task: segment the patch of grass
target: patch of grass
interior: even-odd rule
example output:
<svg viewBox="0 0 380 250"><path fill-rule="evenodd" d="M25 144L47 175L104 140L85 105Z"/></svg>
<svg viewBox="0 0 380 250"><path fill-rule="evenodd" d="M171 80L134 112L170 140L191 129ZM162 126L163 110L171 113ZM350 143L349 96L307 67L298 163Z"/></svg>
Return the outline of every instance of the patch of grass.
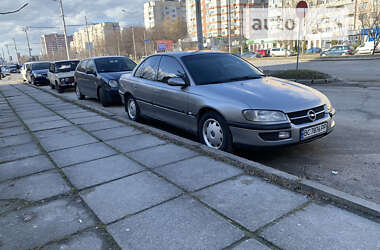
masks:
<svg viewBox="0 0 380 250"><path fill-rule="evenodd" d="M282 70L265 72L269 75L275 77L286 79L299 79L308 80L325 79L329 78L329 75L324 73L312 70L309 70L303 69L298 71L298 77L297 75L297 71L295 70Z"/></svg>

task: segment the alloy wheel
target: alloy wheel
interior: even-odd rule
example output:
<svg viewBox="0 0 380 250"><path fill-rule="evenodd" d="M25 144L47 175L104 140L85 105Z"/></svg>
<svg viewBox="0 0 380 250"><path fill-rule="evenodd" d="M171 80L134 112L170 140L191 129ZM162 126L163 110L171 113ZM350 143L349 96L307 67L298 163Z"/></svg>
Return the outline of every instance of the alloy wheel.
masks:
<svg viewBox="0 0 380 250"><path fill-rule="evenodd" d="M222 128L218 121L212 118L209 118L204 122L202 130L203 139L207 146L217 149L221 148L223 144L224 133Z"/></svg>
<svg viewBox="0 0 380 250"><path fill-rule="evenodd" d="M133 120L136 118L137 110L136 104L134 99L133 98L129 98L127 108L128 113L129 117Z"/></svg>

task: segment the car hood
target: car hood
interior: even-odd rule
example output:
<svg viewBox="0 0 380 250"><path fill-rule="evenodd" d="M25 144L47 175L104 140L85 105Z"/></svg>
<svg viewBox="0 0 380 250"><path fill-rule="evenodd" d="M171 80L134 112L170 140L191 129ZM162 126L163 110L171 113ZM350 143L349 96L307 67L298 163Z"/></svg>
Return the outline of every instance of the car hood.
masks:
<svg viewBox="0 0 380 250"><path fill-rule="evenodd" d="M244 81L205 85L195 87L195 94L223 101L239 102L246 105L247 108L273 110L279 110L287 113L315 107L329 102L326 96L316 90L301 84L273 77L263 77L265 78Z"/></svg>
<svg viewBox="0 0 380 250"><path fill-rule="evenodd" d="M75 72L76 71L71 71L69 72L65 72L55 73L55 75L59 78L69 77L73 77Z"/></svg>
<svg viewBox="0 0 380 250"><path fill-rule="evenodd" d="M111 80L115 80L119 81L119 80L121 76L122 75L126 73L130 73L132 71L123 71L121 72L106 72L100 73L98 74L104 78L104 79Z"/></svg>
<svg viewBox="0 0 380 250"><path fill-rule="evenodd" d="M41 70L32 70L33 73L38 74L43 74L48 72L48 69L43 69Z"/></svg>

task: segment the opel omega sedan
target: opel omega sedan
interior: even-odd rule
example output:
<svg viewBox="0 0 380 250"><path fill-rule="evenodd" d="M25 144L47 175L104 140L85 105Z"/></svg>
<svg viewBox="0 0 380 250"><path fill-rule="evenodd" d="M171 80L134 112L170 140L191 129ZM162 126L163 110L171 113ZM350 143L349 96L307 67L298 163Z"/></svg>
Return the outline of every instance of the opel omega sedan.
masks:
<svg viewBox="0 0 380 250"><path fill-rule="evenodd" d="M157 54L147 58L136 67L131 74L126 74L121 77L119 92L129 118L133 120L137 120L142 117L148 117L160 120L198 135L202 143L212 148L230 151L234 144L253 146L273 146L308 142L326 135L332 131L335 125L333 118L335 111L327 97L315 89L293 82L272 77L265 76L263 72L239 57L227 53L205 52L180 52L174 53Z"/></svg>

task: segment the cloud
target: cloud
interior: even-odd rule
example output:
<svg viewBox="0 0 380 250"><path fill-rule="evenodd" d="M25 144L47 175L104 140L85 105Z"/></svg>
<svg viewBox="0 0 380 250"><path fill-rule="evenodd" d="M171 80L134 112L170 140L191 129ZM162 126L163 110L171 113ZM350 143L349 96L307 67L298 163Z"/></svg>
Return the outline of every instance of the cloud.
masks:
<svg viewBox="0 0 380 250"><path fill-rule="evenodd" d="M0 15L0 47L4 47L5 54L7 55L5 44L9 44L10 54L15 58L15 53L12 39L15 38L19 52L25 55L27 54L27 49L26 36L24 31L22 31L22 27L28 26L33 27L45 27L40 29L32 28L28 32L32 50L32 54L39 55L41 50L40 41L41 35L51 33L63 33L59 7L57 0L1 0L0 11L16 9L24 3L29 1L29 5L25 9L18 13L7 15ZM89 23L105 20L112 20L119 21L122 26L131 25L143 25L143 4L149 0L63 0L64 10L67 24L85 24L85 15ZM68 27L68 33L71 34L80 28L77 27ZM51 29L46 27L55 27ZM0 48L0 54L2 53Z"/></svg>

